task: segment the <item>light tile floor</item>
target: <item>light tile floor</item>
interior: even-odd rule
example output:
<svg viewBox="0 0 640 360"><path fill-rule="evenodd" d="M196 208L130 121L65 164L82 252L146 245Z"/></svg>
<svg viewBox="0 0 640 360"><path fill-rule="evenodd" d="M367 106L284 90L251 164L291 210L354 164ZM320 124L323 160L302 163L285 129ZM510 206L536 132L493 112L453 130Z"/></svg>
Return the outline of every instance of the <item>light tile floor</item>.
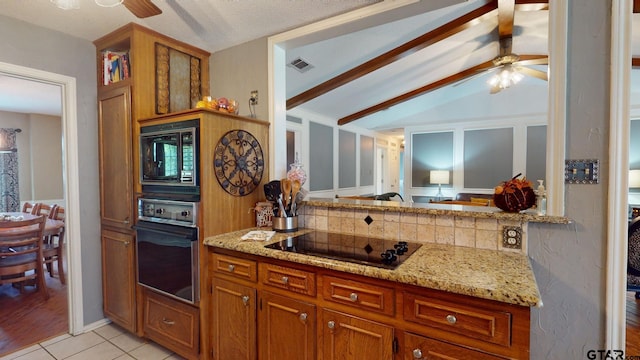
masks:
<svg viewBox="0 0 640 360"><path fill-rule="evenodd" d="M148 360L183 360L183 358L152 342L137 337L112 324L108 324L89 332L76 336L72 336L68 334L54 338L0 358L0 360L81 360L87 359L94 360L123 360L127 359Z"/></svg>

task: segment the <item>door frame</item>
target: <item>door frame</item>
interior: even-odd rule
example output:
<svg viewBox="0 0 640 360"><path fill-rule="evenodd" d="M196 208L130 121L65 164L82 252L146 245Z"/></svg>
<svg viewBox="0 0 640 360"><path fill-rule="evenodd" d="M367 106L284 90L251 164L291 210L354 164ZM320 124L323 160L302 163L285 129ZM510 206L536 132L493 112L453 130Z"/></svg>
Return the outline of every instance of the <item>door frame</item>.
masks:
<svg viewBox="0 0 640 360"><path fill-rule="evenodd" d="M66 205L65 234L68 238L66 251L68 271L67 284L69 333L75 335L83 334L84 328L82 288L81 238L80 231L79 180L77 111L76 78L7 63L0 62L0 73L21 79L59 86L61 91L62 107L63 167L63 189Z"/></svg>
<svg viewBox="0 0 640 360"><path fill-rule="evenodd" d="M626 343L626 279L628 232L628 190L630 107L630 89L632 18L632 0L612 0L611 25L611 58L610 103L609 170L607 228L607 263L606 286L606 349L625 349Z"/></svg>

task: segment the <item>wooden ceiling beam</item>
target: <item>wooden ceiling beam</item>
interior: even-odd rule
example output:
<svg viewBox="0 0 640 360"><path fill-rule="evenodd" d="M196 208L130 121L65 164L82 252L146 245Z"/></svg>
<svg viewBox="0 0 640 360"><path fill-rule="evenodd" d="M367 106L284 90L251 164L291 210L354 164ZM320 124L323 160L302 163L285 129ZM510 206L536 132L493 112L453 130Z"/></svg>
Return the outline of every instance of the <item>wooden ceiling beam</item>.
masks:
<svg viewBox="0 0 640 360"><path fill-rule="evenodd" d="M640 13L640 0L633 0L633 13Z"/></svg>
<svg viewBox="0 0 640 360"><path fill-rule="evenodd" d="M459 72L455 74L400 95L393 98L354 113L339 119L337 125L344 125L364 117L383 110L435 90L455 83L477 74L481 71L487 70L494 67L493 61L490 60ZM544 59L548 59L548 55L520 55L520 61Z"/></svg>
<svg viewBox="0 0 640 360"><path fill-rule="evenodd" d="M632 67L640 67L640 58L634 57L632 59Z"/></svg>
<svg viewBox="0 0 640 360"><path fill-rule="evenodd" d="M470 27L479 21L482 21L493 16L493 12L497 9L498 4L498 0L494 0L489 3L429 32L422 35L387 52L349 70L314 87L288 99L286 103L286 109L289 110L350 82L425 48L437 42L460 32Z"/></svg>

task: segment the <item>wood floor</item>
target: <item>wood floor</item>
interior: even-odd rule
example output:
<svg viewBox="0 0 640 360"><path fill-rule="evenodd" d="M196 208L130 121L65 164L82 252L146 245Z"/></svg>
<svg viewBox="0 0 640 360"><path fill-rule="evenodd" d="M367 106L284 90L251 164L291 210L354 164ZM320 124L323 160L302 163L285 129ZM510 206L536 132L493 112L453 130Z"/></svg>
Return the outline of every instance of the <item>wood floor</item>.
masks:
<svg viewBox="0 0 640 360"><path fill-rule="evenodd" d="M627 292L626 303L626 343L625 356L640 356L640 300L634 299L635 292Z"/></svg>
<svg viewBox="0 0 640 360"><path fill-rule="evenodd" d="M0 285L0 356L4 355L68 332L68 312L67 289L66 285L62 285L57 277L51 278L47 273L45 277L50 297L46 302L41 293L35 290L35 287L27 286L23 294L10 284Z"/></svg>

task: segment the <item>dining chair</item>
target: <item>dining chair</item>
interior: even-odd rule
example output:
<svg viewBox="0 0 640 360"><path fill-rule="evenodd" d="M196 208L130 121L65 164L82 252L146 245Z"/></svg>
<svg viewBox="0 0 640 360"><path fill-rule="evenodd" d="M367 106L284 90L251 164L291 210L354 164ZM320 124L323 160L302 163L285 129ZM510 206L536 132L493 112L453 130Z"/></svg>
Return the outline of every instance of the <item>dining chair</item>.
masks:
<svg viewBox="0 0 640 360"><path fill-rule="evenodd" d="M44 230L46 218L43 215L35 218L27 220L10 220L0 221L0 284L4 284L9 283L21 285L21 292L25 291L23 286L34 285L44 296L47 300L49 296L44 277L44 268L42 247Z"/></svg>
<svg viewBox="0 0 640 360"><path fill-rule="evenodd" d="M39 210L40 203L35 203L25 202L23 205L22 212L27 213L33 214L37 214Z"/></svg>
<svg viewBox="0 0 640 360"><path fill-rule="evenodd" d="M31 214L38 215L43 215L46 217L44 218L49 218L53 210L56 205L50 205L42 203L36 203L36 205L37 209Z"/></svg>
<svg viewBox="0 0 640 360"><path fill-rule="evenodd" d="M62 285L66 283L63 264L64 244L65 227L64 225L59 228L58 232L47 237L44 237L43 250L44 263L50 276L54 278L53 263L56 262L59 279ZM63 206L55 205L49 215L49 219L61 221L64 223L65 219L65 210Z"/></svg>

